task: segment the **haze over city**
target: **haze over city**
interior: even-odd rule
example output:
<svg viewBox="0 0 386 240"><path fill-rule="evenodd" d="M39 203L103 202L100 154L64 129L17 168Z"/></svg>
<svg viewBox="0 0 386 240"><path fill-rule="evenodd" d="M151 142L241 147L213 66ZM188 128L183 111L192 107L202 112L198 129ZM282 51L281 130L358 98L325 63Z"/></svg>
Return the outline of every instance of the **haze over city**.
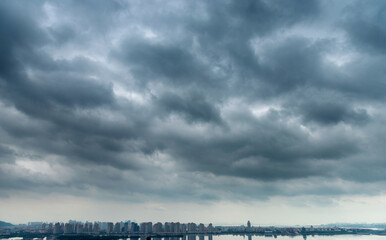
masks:
<svg viewBox="0 0 386 240"><path fill-rule="evenodd" d="M299 1L229 1L187 1L135 0L89 1L1 0L0 5L0 220L12 223L86 221L118 222L130 220L134 222L192 222L219 225L241 225L250 220L254 226L339 223L386 223L386 147L386 24L386 1Z"/></svg>

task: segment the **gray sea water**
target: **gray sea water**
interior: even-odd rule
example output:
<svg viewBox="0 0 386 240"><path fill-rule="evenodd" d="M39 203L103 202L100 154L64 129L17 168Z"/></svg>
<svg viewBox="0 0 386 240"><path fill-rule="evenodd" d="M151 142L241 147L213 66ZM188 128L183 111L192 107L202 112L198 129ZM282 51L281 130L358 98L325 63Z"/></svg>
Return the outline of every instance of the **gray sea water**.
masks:
<svg viewBox="0 0 386 240"><path fill-rule="evenodd" d="M277 238L272 237L258 236L250 236L252 237L245 236L223 235L219 235L217 236L212 236L213 240L304 240L303 236L299 235L300 236L277 236ZM314 237L310 236L307 237L306 240L382 240L386 240L386 236L372 235L343 235L323 236L319 236L315 235ZM208 237L205 237L204 240L208 240ZM200 240L197 236L196 240Z"/></svg>
<svg viewBox="0 0 386 240"><path fill-rule="evenodd" d="M343 235L321 236L316 235L314 236L309 236L305 239L302 235L292 236L277 236L276 238L272 237L260 236L235 235L215 235L210 237L208 236L200 235L194 236L190 235L189 237L183 238L154 238L154 240L211 240L386 240L386 236L376 235ZM0 240L23 240L23 238L15 237L17 238L0 238ZM130 240L130 238L126 239L121 240ZM42 240L37 238L34 240Z"/></svg>
<svg viewBox="0 0 386 240"><path fill-rule="evenodd" d="M293 236L284 236L270 237L254 235L249 236L247 235L215 235L211 236L201 235L189 235L183 238L156 238L153 240L382 240L386 240L386 236L376 235L335 235L321 236L317 235L313 236L310 235L305 238L301 235ZM142 239L143 240L146 238Z"/></svg>

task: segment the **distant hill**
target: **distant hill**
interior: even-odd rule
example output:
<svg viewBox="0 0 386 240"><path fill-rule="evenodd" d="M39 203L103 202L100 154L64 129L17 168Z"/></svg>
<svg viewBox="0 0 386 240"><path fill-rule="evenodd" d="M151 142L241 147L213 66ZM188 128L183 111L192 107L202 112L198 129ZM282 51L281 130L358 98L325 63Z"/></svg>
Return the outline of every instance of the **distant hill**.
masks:
<svg viewBox="0 0 386 240"><path fill-rule="evenodd" d="M0 228L8 227L12 227L13 225L11 223L3 222L5 221L0 221Z"/></svg>

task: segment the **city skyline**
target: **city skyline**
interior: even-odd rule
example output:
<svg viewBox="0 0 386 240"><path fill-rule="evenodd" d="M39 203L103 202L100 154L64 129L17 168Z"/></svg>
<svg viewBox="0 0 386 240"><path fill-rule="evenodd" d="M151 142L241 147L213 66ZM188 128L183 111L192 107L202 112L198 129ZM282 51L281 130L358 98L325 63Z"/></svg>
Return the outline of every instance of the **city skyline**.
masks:
<svg viewBox="0 0 386 240"><path fill-rule="evenodd" d="M386 224L361 225L353 226L347 225L333 226L252 226L249 220L246 225L236 226L215 226L211 223L206 225L202 223L198 224L191 222L187 223L173 222L158 223L148 222L137 223L129 221L121 222L81 222L72 220L66 223L60 222L49 223L37 222L31 222L27 225L7 226L5 228L3 222L0 222L0 237L22 237L31 238L68 239L72 240L83 239L116 239L121 238L140 239L156 239L160 240L163 238L167 240L171 238L175 240L183 239L195 240L197 235L200 240L204 240L206 236L210 240L215 236L224 236L228 235L237 236L248 236L249 240L254 236L260 237L261 236L269 237L288 236L292 237L301 236L305 239L309 236L325 236L348 235L352 238L355 234L356 237L373 235L378 236L384 236L386 232L385 228Z"/></svg>
<svg viewBox="0 0 386 240"><path fill-rule="evenodd" d="M238 225L250 220L253 224L270 225L317 225L337 222L366 223L386 222L386 149L386 83L386 1L312 0L244 0L184 1L94 0L1 0L0 5L0 221L15 223L38 221L52 222L72 219L110 221L128 218L141 222L191 221L224 225Z"/></svg>

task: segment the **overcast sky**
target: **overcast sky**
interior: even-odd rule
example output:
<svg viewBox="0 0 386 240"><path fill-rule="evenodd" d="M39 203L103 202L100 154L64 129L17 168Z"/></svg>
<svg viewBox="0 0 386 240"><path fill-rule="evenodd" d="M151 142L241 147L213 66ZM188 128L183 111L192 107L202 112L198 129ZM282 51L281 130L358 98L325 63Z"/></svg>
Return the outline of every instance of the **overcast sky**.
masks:
<svg viewBox="0 0 386 240"><path fill-rule="evenodd" d="M2 0L0 7L0 220L18 223L33 221L101 220L172 221L223 224L244 224L249 220L254 224L314 224L336 222L386 222L386 104L386 1L265 1L45 1L20 1Z"/></svg>

